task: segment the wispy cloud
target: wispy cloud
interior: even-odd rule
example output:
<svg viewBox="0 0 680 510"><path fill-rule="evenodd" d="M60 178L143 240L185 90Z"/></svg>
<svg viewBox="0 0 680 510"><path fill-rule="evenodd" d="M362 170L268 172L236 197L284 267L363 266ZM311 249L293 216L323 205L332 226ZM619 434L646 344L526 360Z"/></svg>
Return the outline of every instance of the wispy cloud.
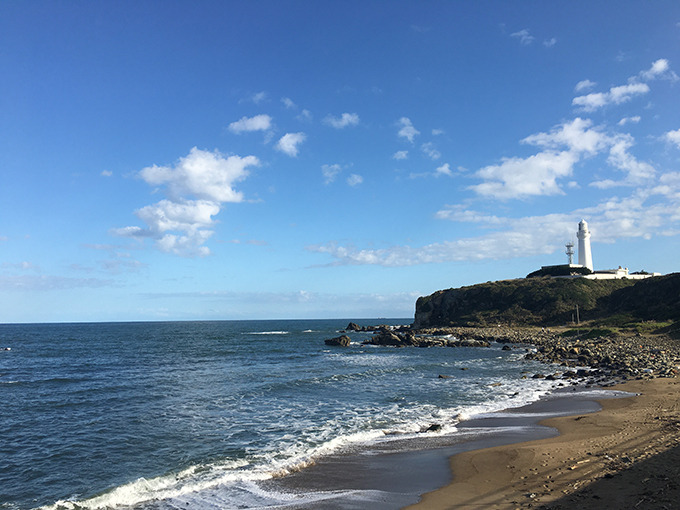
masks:
<svg viewBox="0 0 680 510"><path fill-rule="evenodd" d="M350 186L354 187L364 182L362 181L364 180L362 176L357 174L351 174L347 179L347 184Z"/></svg>
<svg viewBox="0 0 680 510"><path fill-rule="evenodd" d="M587 79L580 81L576 84L575 89L576 92L580 92L591 89L597 85L597 83Z"/></svg>
<svg viewBox="0 0 680 510"><path fill-rule="evenodd" d="M429 142L422 144L421 149L431 160L438 160L441 156L441 154L436 148L433 142Z"/></svg>
<svg viewBox="0 0 680 510"><path fill-rule="evenodd" d="M630 117L625 117L621 119L618 123L619 126L624 126L627 124L636 124L640 122L642 117L638 116L632 116Z"/></svg>
<svg viewBox="0 0 680 510"><path fill-rule="evenodd" d="M671 70L667 59L657 59L649 68L628 79L628 84L611 87L607 92L602 92L592 93L575 97L572 101L572 105L577 107L582 111L591 112L612 104L616 105L628 102L634 97L646 94L650 91L649 85L645 82L657 79L665 79L676 81L679 79L675 72ZM594 84L587 79L578 83L576 88L577 92L583 91L587 88L591 88Z"/></svg>
<svg viewBox="0 0 680 510"><path fill-rule="evenodd" d="M243 117L239 120L229 124L228 129L233 133L240 134L244 132L261 131L265 131L271 129L272 119L269 115L262 114L252 117Z"/></svg>
<svg viewBox="0 0 680 510"><path fill-rule="evenodd" d="M342 167L338 164L323 164L322 167L322 174L324 178L324 183L327 185L335 181L338 174L342 171Z"/></svg>
<svg viewBox="0 0 680 510"><path fill-rule="evenodd" d="M398 132L398 136L407 139L411 143L413 143L416 136L417 136L421 133L413 125L410 119L406 117L402 117L398 122L399 126L401 126Z"/></svg>
<svg viewBox="0 0 680 510"><path fill-rule="evenodd" d="M582 111L591 112L610 104L621 104L629 101L635 96L646 94L651 90L648 85L644 83L632 83L619 86L611 87L608 92L592 93L585 95L575 97L572 101L573 105L580 108Z"/></svg>
<svg viewBox="0 0 680 510"><path fill-rule="evenodd" d="M517 32L510 34L511 37L519 39L520 43L523 45L530 45L534 41L535 37L531 35L528 29L524 29Z"/></svg>
<svg viewBox="0 0 680 510"><path fill-rule="evenodd" d="M287 97L283 97L281 100L281 101L284 105L286 108L291 109L296 108L296 104L291 99Z"/></svg>
<svg viewBox="0 0 680 510"><path fill-rule="evenodd" d="M350 126L355 126L359 124L360 120L358 114L354 113L343 113L340 117L336 117L329 115L324 118L324 123L337 129L341 129Z"/></svg>
<svg viewBox="0 0 680 510"><path fill-rule="evenodd" d="M393 159L398 160L403 160L408 159L408 151L404 150L402 151L398 151L393 154Z"/></svg>
<svg viewBox="0 0 680 510"><path fill-rule="evenodd" d="M399 246L377 249L361 249L350 245L344 246L334 242L306 247L310 251L329 255L333 261L329 265L373 265L396 267L435 263L509 259L539 255L548 255L562 250L565 240L570 240L580 219L587 218L592 231L598 242L609 243L628 238L649 238L656 235L667 235L670 222L680 222L680 215L677 211L680 204L680 173L659 181L667 183L662 187L651 187L645 190L638 190L628 197L606 199L592 207L575 210L569 213L522 217L501 217L471 210L462 205L449 206L437 213L437 218L456 222L473 223L486 232L478 236L430 244L421 247Z"/></svg>

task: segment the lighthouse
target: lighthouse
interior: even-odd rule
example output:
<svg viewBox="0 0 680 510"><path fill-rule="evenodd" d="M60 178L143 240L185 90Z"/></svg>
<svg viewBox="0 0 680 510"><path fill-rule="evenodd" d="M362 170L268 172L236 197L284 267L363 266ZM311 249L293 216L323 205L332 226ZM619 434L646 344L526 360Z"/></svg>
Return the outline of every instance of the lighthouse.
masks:
<svg viewBox="0 0 680 510"><path fill-rule="evenodd" d="M585 220L581 220L577 233L578 243L578 264L584 266L593 271L593 265L590 241L590 237L591 235L588 229L588 225Z"/></svg>

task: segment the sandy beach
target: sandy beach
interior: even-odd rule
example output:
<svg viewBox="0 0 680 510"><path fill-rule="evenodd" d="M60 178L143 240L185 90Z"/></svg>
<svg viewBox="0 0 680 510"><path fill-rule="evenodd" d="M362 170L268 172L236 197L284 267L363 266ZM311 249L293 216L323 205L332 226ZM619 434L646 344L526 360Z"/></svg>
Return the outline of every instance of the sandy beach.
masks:
<svg viewBox="0 0 680 510"><path fill-rule="evenodd" d="M659 378L647 380L637 380L618 385L615 389L638 394L634 397L602 400L600 412L547 419L542 424L559 429L559 436L533 441L464 452L454 455L450 461L453 479L449 485L424 495L419 503L408 508L422 510L480 508L507 509L521 508L584 509L592 508L643 509L671 509L680 507L680 403L678 396L680 381L675 378Z"/></svg>

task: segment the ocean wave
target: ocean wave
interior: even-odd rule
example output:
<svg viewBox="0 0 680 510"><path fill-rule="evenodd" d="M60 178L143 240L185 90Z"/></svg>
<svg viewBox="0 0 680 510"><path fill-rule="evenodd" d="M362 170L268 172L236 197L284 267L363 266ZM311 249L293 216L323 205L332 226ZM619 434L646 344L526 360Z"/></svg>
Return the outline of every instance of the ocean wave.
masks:
<svg viewBox="0 0 680 510"><path fill-rule="evenodd" d="M286 335L290 333L289 331L262 331L258 332L250 332L244 334L251 335Z"/></svg>

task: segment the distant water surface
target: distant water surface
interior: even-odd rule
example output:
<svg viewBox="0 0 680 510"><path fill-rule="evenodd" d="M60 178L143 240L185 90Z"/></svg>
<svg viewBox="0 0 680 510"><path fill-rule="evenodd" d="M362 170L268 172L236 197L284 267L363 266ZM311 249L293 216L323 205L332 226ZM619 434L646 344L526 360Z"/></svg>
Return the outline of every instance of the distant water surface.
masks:
<svg viewBox="0 0 680 510"><path fill-rule="evenodd" d="M329 348L322 340L338 335L348 320L296 320L292 321L251 321L0 325L0 348L11 347L0 354L0 508L118 508L130 506L161 508L252 508L292 504L307 496L268 492L262 482L341 449L414 435L433 424L441 424L444 430L427 434L455 434L457 421L473 414L522 405L537 399L552 387L549 381L522 379L523 373L544 370L540 364L522 360L523 350L502 351L500 344L487 348L392 348L360 345L369 333L350 333L354 343L348 348ZM356 321L362 324L409 324L410 319Z"/></svg>

